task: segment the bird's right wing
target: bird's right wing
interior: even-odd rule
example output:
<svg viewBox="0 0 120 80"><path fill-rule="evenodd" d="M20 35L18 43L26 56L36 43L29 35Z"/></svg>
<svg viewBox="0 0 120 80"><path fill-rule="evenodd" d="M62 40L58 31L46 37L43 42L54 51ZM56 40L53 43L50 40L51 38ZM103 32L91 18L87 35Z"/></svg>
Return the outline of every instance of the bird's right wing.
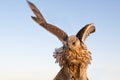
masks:
<svg viewBox="0 0 120 80"><path fill-rule="evenodd" d="M95 26L92 24L86 24L88 25L84 25L86 26L84 27L78 32L76 36L80 39L79 40L83 41L84 42L87 37L92 33L95 32Z"/></svg>
<svg viewBox="0 0 120 80"><path fill-rule="evenodd" d="M36 16L34 17L35 16L31 16L34 21L36 22L48 31L55 35L56 36L62 41L67 41L65 40L69 37L68 36L64 31L53 25L46 22L46 21L39 10L37 8L34 4L28 1L28 3L30 7Z"/></svg>

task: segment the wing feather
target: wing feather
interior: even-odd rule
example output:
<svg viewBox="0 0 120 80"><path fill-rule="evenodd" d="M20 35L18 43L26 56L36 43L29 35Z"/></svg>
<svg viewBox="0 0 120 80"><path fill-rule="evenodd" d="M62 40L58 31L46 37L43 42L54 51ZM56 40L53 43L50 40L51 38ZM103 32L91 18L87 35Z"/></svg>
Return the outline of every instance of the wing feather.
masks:
<svg viewBox="0 0 120 80"><path fill-rule="evenodd" d="M95 32L95 27L92 23L90 24L85 25L85 27L84 27L78 32L76 36L80 39L79 40L83 41L84 42L87 37L92 33Z"/></svg>
<svg viewBox="0 0 120 80"><path fill-rule="evenodd" d="M31 16L34 21L36 22L48 31L55 35L56 36L62 41L66 41L66 40L68 37L68 35L62 30L58 28L58 27L48 23L46 21L39 10L38 9L34 4L28 1L27 1L29 5L33 12L36 16Z"/></svg>

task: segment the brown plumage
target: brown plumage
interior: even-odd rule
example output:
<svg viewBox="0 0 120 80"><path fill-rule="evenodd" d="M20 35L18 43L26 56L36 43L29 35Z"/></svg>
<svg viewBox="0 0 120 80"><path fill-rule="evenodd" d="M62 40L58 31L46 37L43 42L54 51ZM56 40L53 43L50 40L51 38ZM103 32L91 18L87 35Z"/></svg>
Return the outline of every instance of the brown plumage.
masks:
<svg viewBox="0 0 120 80"><path fill-rule="evenodd" d="M91 54L86 47L84 43L80 42L78 38L74 36L70 36L68 39L67 43L69 44L67 45L69 48L64 47L64 46L55 50L54 55L55 59L56 57L56 62L59 63L59 64L62 69L66 69L66 72L68 72L68 74L65 75L68 75L69 74L69 79L67 80L71 80L71 78L75 78L72 80L87 80L87 75L86 70L89 63L90 65L91 55ZM59 78L60 71L57 76L54 78ZM56 80L63 80L61 79L53 79Z"/></svg>
<svg viewBox="0 0 120 80"><path fill-rule="evenodd" d="M91 59L91 55L90 51L89 51L84 43L85 40L88 36L90 34L94 32L95 32L95 28L93 24L89 24L85 25L86 26L82 28L77 34L78 35L69 36L62 30L55 26L46 22L46 21L39 10L38 10L34 4L28 1L28 3L30 7L36 16L34 18L32 15L32 19L48 31L50 32L60 39L60 40L63 44L63 46L61 48L55 49L54 55L53 55L56 60L56 62L60 64L61 69L54 79L55 80L87 80L87 74L86 72L88 64L90 64Z"/></svg>

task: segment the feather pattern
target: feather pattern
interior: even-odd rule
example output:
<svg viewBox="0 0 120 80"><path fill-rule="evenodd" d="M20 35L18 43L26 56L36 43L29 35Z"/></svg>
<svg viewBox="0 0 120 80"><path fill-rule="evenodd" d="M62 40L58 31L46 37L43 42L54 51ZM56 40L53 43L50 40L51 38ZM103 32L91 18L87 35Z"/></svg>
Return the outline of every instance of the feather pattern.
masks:
<svg viewBox="0 0 120 80"><path fill-rule="evenodd" d="M77 48L74 50L70 50L66 49L63 47L56 49L55 50L54 55L53 55L56 60L57 63L59 63L59 65L61 68L61 69L54 79L55 80L65 80L63 79L68 80L87 80L86 67L87 69L88 64L90 64L91 59L92 61L91 56L91 54L89 50L87 49L85 44L80 45L83 47L81 48ZM73 78L75 79L72 79Z"/></svg>
<svg viewBox="0 0 120 80"><path fill-rule="evenodd" d="M47 23L45 19L42 15L41 13L34 4L28 1L28 3L33 12L36 16L32 16L32 19L48 31L55 35L56 36L63 42L63 46L59 48L55 49L55 51L53 55L56 60L56 63L59 63L59 65L61 68L61 69L53 80L88 80L87 76L87 72L86 72L88 65L89 63L90 65L91 59L91 55L90 51L89 51L84 43L85 39L92 33L95 32L95 26L93 24L89 24L85 25L86 26L82 28L77 34L78 35L73 35L68 37L68 35L62 30L58 28L58 27L51 24Z"/></svg>
<svg viewBox="0 0 120 80"><path fill-rule="evenodd" d="M55 35L56 36L62 41L66 41L68 36L64 31L53 25L46 22L46 21L39 10L37 8L34 4L28 1L28 3L30 7L36 16L37 17L32 16L32 19L44 28L48 31Z"/></svg>
<svg viewBox="0 0 120 80"><path fill-rule="evenodd" d="M95 32L95 26L92 24L86 24L88 25L84 25L86 26L84 27L78 32L76 36L80 39L79 40L83 41L84 42L89 35L94 32Z"/></svg>

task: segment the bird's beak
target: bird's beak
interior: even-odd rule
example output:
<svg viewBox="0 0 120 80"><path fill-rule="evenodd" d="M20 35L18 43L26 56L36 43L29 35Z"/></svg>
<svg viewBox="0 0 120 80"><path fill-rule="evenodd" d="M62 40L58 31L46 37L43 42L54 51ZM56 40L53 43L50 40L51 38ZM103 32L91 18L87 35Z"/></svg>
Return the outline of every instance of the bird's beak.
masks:
<svg viewBox="0 0 120 80"><path fill-rule="evenodd" d="M65 46L63 46L65 50L69 50L70 48L67 43L68 42L64 42L63 45Z"/></svg>

